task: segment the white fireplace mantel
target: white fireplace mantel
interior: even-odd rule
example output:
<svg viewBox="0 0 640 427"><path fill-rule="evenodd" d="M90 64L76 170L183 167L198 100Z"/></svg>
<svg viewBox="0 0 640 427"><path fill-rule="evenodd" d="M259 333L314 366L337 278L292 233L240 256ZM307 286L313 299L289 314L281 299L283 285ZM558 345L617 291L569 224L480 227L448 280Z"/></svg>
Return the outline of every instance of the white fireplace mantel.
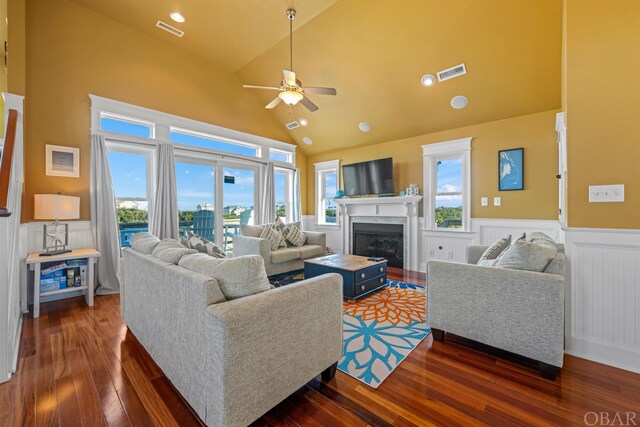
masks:
<svg viewBox="0 0 640 427"><path fill-rule="evenodd" d="M344 253L351 253L352 247L352 222L400 223L404 225L404 244L405 248L404 259L404 268L410 270L417 271L419 267L419 248L418 244L419 234L419 205L422 200L422 196L400 196L394 197L350 198L335 199L339 209L342 228L342 249Z"/></svg>

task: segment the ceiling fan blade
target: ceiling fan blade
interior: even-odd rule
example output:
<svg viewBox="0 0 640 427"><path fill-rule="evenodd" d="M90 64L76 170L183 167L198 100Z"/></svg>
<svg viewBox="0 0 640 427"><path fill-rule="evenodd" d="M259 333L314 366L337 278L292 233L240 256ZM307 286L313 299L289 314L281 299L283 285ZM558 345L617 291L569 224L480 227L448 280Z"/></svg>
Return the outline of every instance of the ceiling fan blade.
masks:
<svg viewBox="0 0 640 427"><path fill-rule="evenodd" d="M244 88L261 89L274 90L278 90L281 88L277 87L270 86L254 85L243 85Z"/></svg>
<svg viewBox="0 0 640 427"><path fill-rule="evenodd" d="M299 102L303 105L310 111L313 112L319 109L319 107L317 106L311 101L306 97L305 97Z"/></svg>
<svg viewBox="0 0 640 427"><path fill-rule="evenodd" d="M303 89L305 93L319 94L326 95L337 95L337 92L335 88L317 87L306 87Z"/></svg>
<svg viewBox="0 0 640 427"><path fill-rule="evenodd" d="M296 86L296 76L295 72L288 70L283 70L283 71L285 83L290 86Z"/></svg>
<svg viewBox="0 0 640 427"><path fill-rule="evenodd" d="M265 108L268 109L272 109L276 106L281 102L281 98L278 96L267 105L266 106Z"/></svg>

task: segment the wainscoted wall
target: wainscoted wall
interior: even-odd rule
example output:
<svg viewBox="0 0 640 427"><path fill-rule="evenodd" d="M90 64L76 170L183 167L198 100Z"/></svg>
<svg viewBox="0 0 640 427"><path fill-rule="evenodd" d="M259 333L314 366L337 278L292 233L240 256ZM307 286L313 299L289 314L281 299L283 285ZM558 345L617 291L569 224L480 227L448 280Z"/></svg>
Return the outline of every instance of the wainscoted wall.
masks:
<svg viewBox="0 0 640 427"><path fill-rule="evenodd" d="M489 245L499 238L509 234L516 236L524 232L541 231L566 245L567 264L566 279L566 322L565 345L566 353L640 373L640 230L570 229L563 230L557 220L471 219L471 232L466 233L422 231L420 244L420 271L425 271L427 259L440 259L464 262L466 247L471 244ZM315 216L304 216L304 225L306 229L326 232L329 249L339 251L342 246L340 227L318 227L314 225Z"/></svg>
<svg viewBox="0 0 640 427"><path fill-rule="evenodd" d="M633 371L640 372L640 230L575 229L571 228L565 230L566 248L569 262L567 272L567 285L566 327L566 352L571 354Z"/></svg>

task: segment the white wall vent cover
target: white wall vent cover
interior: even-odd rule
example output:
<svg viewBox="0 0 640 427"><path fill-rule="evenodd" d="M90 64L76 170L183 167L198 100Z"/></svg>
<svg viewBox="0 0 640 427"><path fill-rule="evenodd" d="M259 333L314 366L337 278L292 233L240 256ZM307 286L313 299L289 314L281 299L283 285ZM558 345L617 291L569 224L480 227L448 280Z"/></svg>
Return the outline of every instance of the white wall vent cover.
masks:
<svg viewBox="0 0 640 427"><path fill-rule="evenodd" d="M291 122L286 124L285 126L290 130L300 127L300 125L297 121L293 121Z"/></svg>
<svg viewBox="0 0 640 427"><path fill-rule="evenodd" d="M174 35L178 37L182 37L184 34L184 32L166 23L159 20L158 20L156 24L156 28L157 27Z"/></svg>
<svg viewBox="0 0 640 427"><path fill-rule="evenodd" d="M440 82L460 76L466 74L466 68L464 63L459 65L458 65L445 70L441 71L437 73L438 79Z"/></svg>

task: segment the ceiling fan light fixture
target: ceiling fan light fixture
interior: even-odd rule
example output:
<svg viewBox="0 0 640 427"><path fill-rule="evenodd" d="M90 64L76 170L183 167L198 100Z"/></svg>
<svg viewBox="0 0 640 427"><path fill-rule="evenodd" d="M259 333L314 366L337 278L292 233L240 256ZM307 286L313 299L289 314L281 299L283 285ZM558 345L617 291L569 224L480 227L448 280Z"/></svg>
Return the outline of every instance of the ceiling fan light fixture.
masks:
<svg viewBox="0 0 640 427"><path fill-rule="evenodd" d="M292 106L296 105L301 99L302 101L303 96L300 92L292 90L285 90L287 91L280 92L278 96L284 101L286 105Z"/></svg>
<svg viewBox="0 0 640 427"><path fill-rule="evenodd" d="M430 87L434 85L436 80L435 81L435 76L431 74L426 74L422 76L421 80L421 84L426 87Z"/></svg>

